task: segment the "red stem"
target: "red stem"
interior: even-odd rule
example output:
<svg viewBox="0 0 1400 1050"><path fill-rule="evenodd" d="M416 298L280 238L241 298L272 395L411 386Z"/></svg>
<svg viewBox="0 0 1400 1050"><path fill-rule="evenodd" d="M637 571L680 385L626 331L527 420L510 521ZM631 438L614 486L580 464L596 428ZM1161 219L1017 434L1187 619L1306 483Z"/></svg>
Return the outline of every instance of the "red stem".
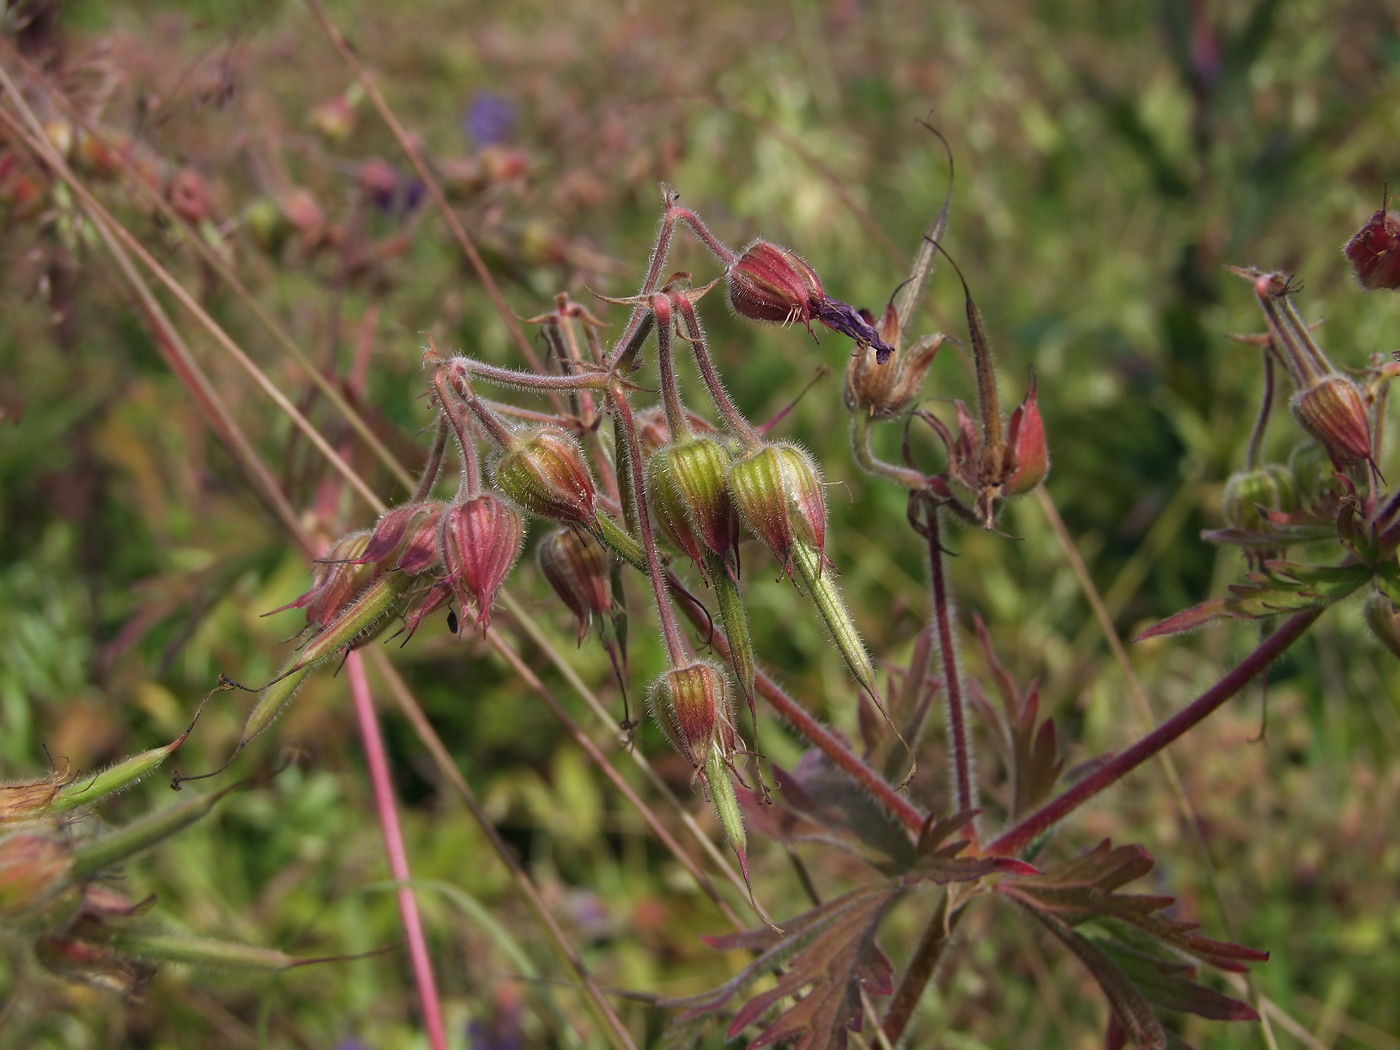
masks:
<svg viewBox="0 0 1400 1050"><path fill-rule="evenodd" d="M966 710L961 684L940 536L939 510L927 504L924 535L928 543L934 626L937 636L943 674L949 748L953 763L952 773L954 794L956 801L955 812L967 813L977 809L977 793L972 774L971 754L967 737Z"/></svg>
<svg viewBox="0 0 1400 1050"><path fill-rule="evenodd" d="M983 853L993 856L1009 855L1019 851L1078 807L1179 738L1234 696L1302 636L1325 610L1319 607L1297 612L1215 685L1136 744L1107 761L1093 773L1025 818L987 846Z"/></svg>
<svg viewBox="0 0 1400 1050"><path fill-rule="evenodd" d="M431 963L414 894L408 883L411 876L396 809L387 757L361 655L357 650L347 655L346 666L392 877L400 884L397 893L401 918L406 934L425 1027L432 1050L446 1050L447 1044L442 1014Z"/></svg>

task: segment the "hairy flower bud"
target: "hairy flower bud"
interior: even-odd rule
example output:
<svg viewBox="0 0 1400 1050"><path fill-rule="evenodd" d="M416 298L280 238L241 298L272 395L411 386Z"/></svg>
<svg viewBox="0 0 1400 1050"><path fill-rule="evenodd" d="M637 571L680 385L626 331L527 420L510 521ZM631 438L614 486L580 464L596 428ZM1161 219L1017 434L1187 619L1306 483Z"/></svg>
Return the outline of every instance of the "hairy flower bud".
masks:
<svg viewBox="0 0 1400 1050"><path fill-rule="evenodd" d="M734 711L731 687L727 675L718 665L702 660L683 667L674 668L659 678L649 693L648 702L653 716L670 741L696 770L704 768L715 750L725 760L735 752Z"/></svg>
<svg viewBox="0 0 1400 1050"><path fill-rule="evenodd" d="M464 609L475 607L478 621L483 631L489 626L491 603L519 557L524 535L524 521L519 512L507 502L492 493L485 493L454 504L443 513L440 526L440 552L453 592Z"/></svg>
<svg viewBox="0 0 1400 1050"><path fill-rule="evenodd" d="M601 615L608 613L612 606L611 573L612 560L601 544L589 535L572 530L559 530L550 534L540 544L536 554L540 570L555 592L575 616L578 626L578 638L580 643L595 613Z"/></svg>
<svg viewBox="0 0 1400 1050"><path fill-rule="evenodd" d="M1322 445L1338 467L1370 460L1372 448L1368 417L1362 393L1353 381L1339 374L1333 373L1295 395L1291 404L1292 411L1304 429Z"/></svg>
<svg viewBox="0 0 1400 1050"><path fill-rule="evenodd" d="M1042 418L1038 409L1035 384L1033 379L1024 400L1012 412L1008 423L1007 441L1015 456L1015 466L1003 485L1002 494L1009 498L1033 491L1047 477L1049 466L1048 447Z"/></svg>
<svg viewBox="0 0 1400 1050"><path fill-rule="evenodd" d="M733 463L729 473L729 488L734 501L750 528L785 566L789 565L794 545L800 542L820 553L825 549L826 509L819 472L810 456L794 444L765 445L757 452Z"/></svg>
<svg viewBox="0 0 1400 1050"><path fill-rule="evenodd" d="M566 524L593 528L595 519L595 485L589 468L577 443L566 431L553 427L539 427L516 433L494 467L495 482L503 493L531 513Z"/></svg>
<svg viewBox="0 0 1400 1050"><path fill-rule="evenodd" d="M368 531L358 531L342 537L312 566L312 587L294 602L273 611L278 612L293 608L304 609L308 625L323 626L332 622L348 606L375 575L373 567L362 559L372 534Z"/></svg>
<svg viewBox="0 0 1400 1050"><path fill-rule="evenodd" d="M731 460L730 452L718 441L704 436L689 438L660 449L649 461L646 482L647 497L660 527L670 541L686 553L699 565L703 564L705 551L711 551L726 559L738 547L740 520L729 493L726 476Z"/></svg>
<svg viewBox="0 0 1400 1050"><path fill-rule="evenodd" d="M416 576L438 564L437 540L440 520L445 505L440 502L406 504L386 512L376 525L359 562L375 564L379 572L392 567Z"/></svg>
<svg viewBox="0 0 1400 1050"><path fill-rule="evenodd" d="M728 273L728 295L730 304L737 313L749 319L786 324L800 322L808 327L825 298L819 277L811 267L793 251L759 239L745 249Z"/></svg>
<svg viewBox="0 0 1400 1050"><path fill-rule="evenodd" d="M1371 290L1380 288L1395 289L1400 287L1400 219L1383 208L1373 214L1344 247L1344 252L1351 263L1358 281L1364 289Z"/></svg>
<svg viewBox="0 0 1400 1050"><path fill-rule="evenodd" d="M1230 526L1248 532L1262 531L1266 524L1265 514L1272 512L1292 512L1298 505L1297 492L1291 472L1281 464L1270 464L1261 469L1233 474L1227 481L1222 499L1223 516Z"/></svg>
<svg viewBox="0 0 1400 1050"><path fill-rule="evenodd" d="M80 902L81 897L72 878L72 854L67 844L55 837L38 833L17 833L0 840L0 926L29 929L62 922Z"/></svg>

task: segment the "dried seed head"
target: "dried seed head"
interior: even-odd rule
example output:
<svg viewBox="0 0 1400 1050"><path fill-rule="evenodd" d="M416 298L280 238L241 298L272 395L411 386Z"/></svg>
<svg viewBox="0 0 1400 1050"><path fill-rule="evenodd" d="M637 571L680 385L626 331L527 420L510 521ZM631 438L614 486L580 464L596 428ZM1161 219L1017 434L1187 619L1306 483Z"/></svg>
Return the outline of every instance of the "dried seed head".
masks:
<svg viewBox="0 0 1400 1050"><path fill-rule="evenodd" d="M1270 464L1261 469L1235 473L1227 481L1222 499L1223 516L1230 526L1244 531L1258 532L1266 528L1266 514L1273 512L1293 512L1298 506L1297 490L1292 473L1281 464Z"/></svg>
<svg viewBox="0 0 1400 1050"><path fill-rule="evenodd" d="M784 324L799 322L810 328L810 321L818 312L825 298L819 277L811 267L793 251L759 239L744 250L728 273L728 296L730 304L738 314L749 319Z"/></svg>
<svg viewBox="0 0 1400 1050"><path fill-rule="evenodd" d="M1008 423L1007 441L1015 456L1015 467L1003 483L1002 494L1010 498L1033 491L1047 477L1049 466L1048 451L1043 421L1038 409L1036 385L1033 379L1023 402L1013 410Z"/></svg>
<svg viewBox="0 0 1400 1050"><path fill-rule="evenodd" d="M608 613L612 606L611 573L612 559L600 544L589 535L573 530L558 530L546 537L539 545L537 555L540 570L552 588L574 615L578 625L578 636L580 643L595 613L600 615Z"/></svg>
<svg viewBox="0 0 1400 1050"><path fill-rule="evenodd" d="M659 678L649 693L648 702L654 718L672 743L697 771L704 768L714 752L727 761L735 750L734 713L732 691L727 674L715 663L699 661L683 667L674 668Z"/></svg>
<svg viewBox="0 0 1400 1050"><path fill-rule="evenodd" d="M56 795L70 779L69 775L55 771L41 780L0 785L0 825L24 823L38 819L48 813Z"/></svg>
<svg viewBox="0 0 1400 1050"><path fill-rule="evenodd" d="M730 453L720 442L708 437L693 437L661 449L649 460L646 485L647 497L662 530L670 541L701 565L707 549L727 559L738 547L740 520L729 493L726 475L731 461Z"/></svg>
<svg viewBox="0 0 1400 1050"><path fill-rule="evenodd" d="M595 485L589 468L577 443L567 432L554 427L541 427L525 430L514 435L495 466L494 475L496 483L503 493L531 513L565 524L593 528L595 520Z"/></svg>
<svg viewBox="0 0 1400 1050"><path fill-rule="evenodd" d="M1395 289L1400 287L1400 219L1383 208L1375 213L1371 217L1344 246L1344 252L1351 263L1358 281L1367 290L1382 288Z"/></svg>
<svg viewBox="0 0 1400 1050"><path fill-rule="evenodd" d="M81 901L81 891L72 878L73 855L67 844L58 838L38 833L17 833L0 840L0 925L12 929L36 929L63 922L75 911Z"/></svg>
<svg viewBox="0 0 1400 1050"><path fill-rule="evenodd" d="M845 375L844 404L852 412L864 412L874 419L890 419L902 413L917 394L945 337L940 334L922 339L907 351L897 351L893 359L882 357L872 345L861 345L852 357Z"/></svg>
<svg viewBox="0 0 1400 1050"><path fill-rule="evenodd" d="M1362 393L1353 381L1339 374L1333 373L1295 395L1291 403L1293 413L1305 430L1321 444L1338 467L1371 460L1372 448L1368 417Z"/></svg>
<svg viewBox="0 0 1400 1050"><path fill-rule="evenodd" d="M734 501L750 528L785 566L789 565L794 545L799 542L811 547L820 554L824 550L826 507L819 473L813 460L806 452L791 444L765 445L754 454L733 462L729 474L729 489Z"/></svg>
<svg viewBox="0 0 1400 1050"><path fill-rule="evenodd" d="M452 589L463 608L475 608L483 631L489 626L491 602L518 559L524 535L524 521L520 513L506 501L489 492L451 505L441 516L440 553Z"/></svg>

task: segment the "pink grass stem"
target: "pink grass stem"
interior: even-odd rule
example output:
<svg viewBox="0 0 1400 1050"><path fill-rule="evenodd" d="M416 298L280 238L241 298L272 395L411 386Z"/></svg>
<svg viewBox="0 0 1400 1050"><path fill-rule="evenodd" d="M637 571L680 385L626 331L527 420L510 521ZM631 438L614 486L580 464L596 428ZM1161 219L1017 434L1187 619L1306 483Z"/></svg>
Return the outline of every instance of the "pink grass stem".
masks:
<svg viewBox="0 0 1400 1050"><path fill-rule="evenodd" d="M446 1050L447 1044L440 1002L419 913L413 891L407 883L411 875L396 808L387 757L361 655L357 650L348 654L346 667L392 877L400 884L397 893L401 918L406 934L425 1027L432 1050Z"/></svg>

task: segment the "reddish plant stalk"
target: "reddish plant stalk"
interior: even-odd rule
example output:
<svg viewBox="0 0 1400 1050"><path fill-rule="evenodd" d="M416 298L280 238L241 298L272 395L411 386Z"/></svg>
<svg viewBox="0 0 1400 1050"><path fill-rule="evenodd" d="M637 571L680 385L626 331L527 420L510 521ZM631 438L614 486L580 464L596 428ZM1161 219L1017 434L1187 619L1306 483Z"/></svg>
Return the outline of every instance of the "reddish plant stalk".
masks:
<svg viewBox="0 0 1400 1050"><path fill-rule="evenodd" d="M1074 810L1163 749L1207 717L1242 689L1303 635L1322 614L1323 607L1298 611L1216 684L1137 743L1105 762L1095 772L1044 805L997 838L985 848L984 855L1003 856L1019 851Z"/></svg>
<svg viewBox="0 0 1400 1050"><path fill-rule="evenodd" d="M756 672L756 690L798 733L859 785L912 833L917 834L925 827L929 817L913 805L855 754L842 736L823 725L811 715L762 670ZM672 592L685 615L713 646L724 660L731 659L728 640L715 626L709 615L677 581L671 581Z"/></svg>
<svg viewBox="0 0 1400 1050"><path fill-rule="evenodd" d="M927 541L929 552L933 623L937 637L944 682L943 694L946 712L949 750L952 758L952 778L956 812L968 813L978 808L977 792L972 772L972 760L967 731L966 706L961 685L956 646L941 543L938 510L930 505L924 517L925 527L922 532Z"/></svg>
<svg viewBox="0 0 1400 1050"><path fill-rule="evenodd" d="M441 1008L426 942L413 891L407 883L411 875L396 808L387 757L361 655L359 651L351 651L346 658L346 667L392 877L400 885L397 891L401 919L407 936L409 951L425 1027L432 1050L446 1050L447 1044Z"/></svg>
<svg viewBox="0 0 1400 1050"><path fill-rule="evenodd" d="M663 634L671 666L680 667L689 661L668 597L666 579L661 565L653 528L646 503L644 474L641 449L636 430L635 421L624 391L620 389L620 383L609 388L609 397L627 445L626 452L636 519Z"/></svg>

